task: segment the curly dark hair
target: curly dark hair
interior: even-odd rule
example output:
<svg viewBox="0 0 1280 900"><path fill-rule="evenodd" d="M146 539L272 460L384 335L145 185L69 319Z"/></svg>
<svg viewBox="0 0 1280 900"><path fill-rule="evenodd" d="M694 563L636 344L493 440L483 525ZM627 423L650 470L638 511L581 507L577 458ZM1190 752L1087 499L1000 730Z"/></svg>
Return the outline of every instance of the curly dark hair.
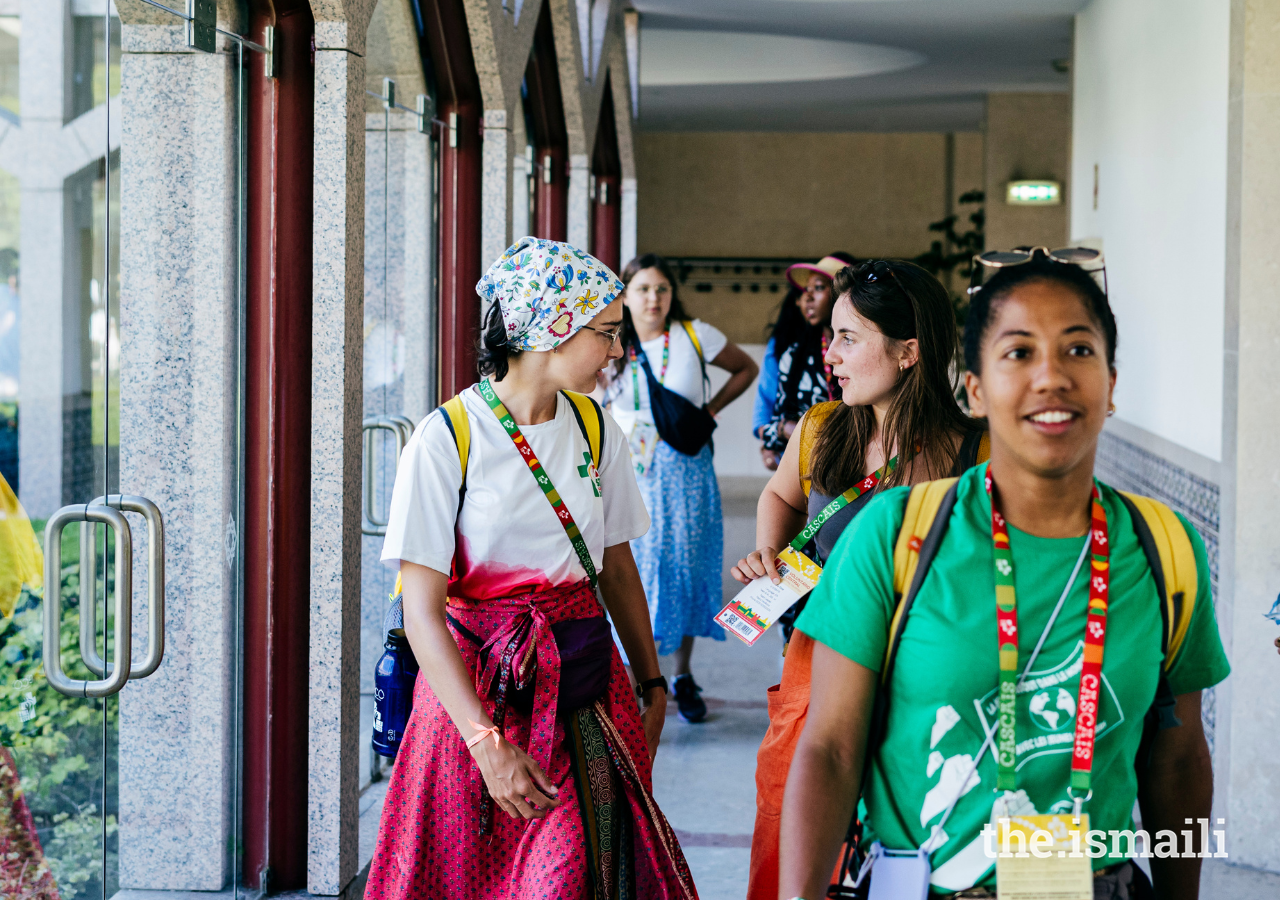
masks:
<svg viewBox="0 0 1280 900"><path fill-rule="evenodd" d="M484 317L481 337L477 343L477 366L481 377L492 375L495 382L501 382L508 372L510 360L522 352L510 347L499 303L493 301Z"/></svg>

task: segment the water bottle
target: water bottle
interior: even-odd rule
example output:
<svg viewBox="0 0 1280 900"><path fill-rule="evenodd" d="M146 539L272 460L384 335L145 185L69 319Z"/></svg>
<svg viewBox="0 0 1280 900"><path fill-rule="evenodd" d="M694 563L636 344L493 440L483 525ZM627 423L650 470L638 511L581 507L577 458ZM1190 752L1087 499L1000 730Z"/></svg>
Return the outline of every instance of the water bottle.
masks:
<svg viewBox="0 0 1280 900"><path fill-rule="evenodd" d="M372 748L379 755L391 758L396 756L412 710L414 684L419 668L403 628L388 630L384 652L375 666L374 681L374 703Z"/></svg>

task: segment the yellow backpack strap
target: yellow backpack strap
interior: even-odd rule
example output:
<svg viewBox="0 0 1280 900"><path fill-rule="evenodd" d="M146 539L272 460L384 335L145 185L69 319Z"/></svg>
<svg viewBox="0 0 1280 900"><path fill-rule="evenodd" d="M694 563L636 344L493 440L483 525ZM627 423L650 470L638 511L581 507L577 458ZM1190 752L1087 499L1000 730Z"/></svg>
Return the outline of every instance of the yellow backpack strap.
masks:
<svg viewBox="0 0 1280 900"><path fill-rule="evenodd" d="M1119 492L1134 521L1134 526L1155 578L1160 595L1163 628L1164 670L1170 668L1183 644L1197 600L1198 576L1194 547L1181 521L1167 505L1147 497L1126 492Z"/></svg>
<svg viewBox="0 0 1280 900"><path fill-rule="evenodd" d="M799 442L799 470L802 489L807 497L811 489L811 474L810 463L814 446L824 423L838 407L841 401L830 401L816 404L805 413L800 424L801 432Z"/></svg>
<svg viewBox="0 0 1280 900"><path fill-rule="evenodd" d="M462 482L465 487L469 455L470 433L468 416L460 394L456 395L443 404L441 408L444 420L453 435L458 452L462 475Z"/></svg>
<svg viewBox="0 0 1280 900"><path fill-rule="evenodd" d="M567 390L562 392L569 401L580 428L587 439L593 461L598 471L601 464L603 448L603 414L598 404L588 395Z"/></svg>
<svg viewBox="0 0 1280 900"><path fill-rule="evenodd" d="M894 550L894 592L896 607L890 626L885 664L882 668L882 679L887 680L891 671L893 659L906 616L944 534L955 502L957 478L948 478L915 485L911 489Z"/></svg>
<svg viewBox="0 0 1280 900"><path fill-rule="evenodd" d="M694 347L700 361L704 361L702 346L691 321L686 319L680 320L682 326Z"/></svg>

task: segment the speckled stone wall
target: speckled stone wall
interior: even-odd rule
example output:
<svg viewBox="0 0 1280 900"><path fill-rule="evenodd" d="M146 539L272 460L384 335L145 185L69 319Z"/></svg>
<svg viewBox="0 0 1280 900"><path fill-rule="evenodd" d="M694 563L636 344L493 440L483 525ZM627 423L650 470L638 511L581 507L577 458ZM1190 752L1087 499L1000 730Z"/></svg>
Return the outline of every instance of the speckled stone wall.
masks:
<svg viewBox="0 0 1280 900"><path fill-rule="evenodd" d="M165 520L166 596L166 651L162 667L151 677L132 682L119 694L119 881L124 888L217 890L229 879L232 797L236 598L235 535L238 305L235 98L231 55L186 52L181 26L125 25L121 66L123 122L121 157L121 341L120 484L123 492L147 496L161 508ZM146 641L146 532L134 518L134 659L141 659Z"/></svg>

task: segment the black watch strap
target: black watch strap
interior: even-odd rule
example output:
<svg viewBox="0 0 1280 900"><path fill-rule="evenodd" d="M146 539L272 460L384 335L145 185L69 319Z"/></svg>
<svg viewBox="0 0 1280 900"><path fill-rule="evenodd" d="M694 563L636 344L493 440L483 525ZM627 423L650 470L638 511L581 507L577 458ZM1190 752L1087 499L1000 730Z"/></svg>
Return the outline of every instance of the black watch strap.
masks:
<svg viewBox="0 0 1280 900"><path fill-rule="evenodd" d="M637 687L637 692L638 696L642 696L653 688L660 687L664 693L669 694L669 689L667 681L664 676L659 676L639 683Z"/></svg>

